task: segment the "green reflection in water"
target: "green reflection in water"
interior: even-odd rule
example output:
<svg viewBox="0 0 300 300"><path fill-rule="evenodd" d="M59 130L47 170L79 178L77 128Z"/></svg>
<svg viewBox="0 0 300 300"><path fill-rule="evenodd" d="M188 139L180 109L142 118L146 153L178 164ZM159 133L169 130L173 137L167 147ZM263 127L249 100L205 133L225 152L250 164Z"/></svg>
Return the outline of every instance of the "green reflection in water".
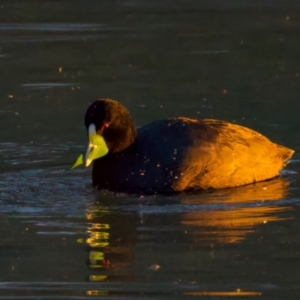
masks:
<svg viewBox="0 0 300 300"><path fill-rule="evenodd" d="M98 208L100 209L95 211L93 210L87 210L86 215L87 220L88 224L87 232L89 236L85 241L88 246L90 247L89 252L89 268L94 269L101 269L108 268L109 264L109 261L105 259L104 248L109 245L110 231L110 225L106 223L102 223L98 222L92 223L95 217L95 213L100 211L102 215L103 214L107 214L109 210ZM107 279L107 275L99 274L96 273L89 276L89 281L104 281ZM89 291L93 294L90 295L95 295L94 292Z"/></svg>

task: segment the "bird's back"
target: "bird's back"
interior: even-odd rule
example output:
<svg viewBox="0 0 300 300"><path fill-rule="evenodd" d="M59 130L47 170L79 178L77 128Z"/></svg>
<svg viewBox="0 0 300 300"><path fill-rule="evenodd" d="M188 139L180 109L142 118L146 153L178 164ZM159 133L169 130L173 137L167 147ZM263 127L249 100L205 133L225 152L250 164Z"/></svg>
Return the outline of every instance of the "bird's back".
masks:
<svg viewBox="0 0 300 300"><path fill-rule="evenodd" d="M194 120L186 118L174 118L165 120L154 122L139 129L137 138L134 144L120 153L111 153L104 157L95 161L93 171L93 181L95 186L132 191L160 192L167 191L181 191L191 189L221 188L237 186L267 179L277 176L288 160L292 155L294 151L273 143L262 135L250 129L223 121L207 119L203 120Z"/></svg>

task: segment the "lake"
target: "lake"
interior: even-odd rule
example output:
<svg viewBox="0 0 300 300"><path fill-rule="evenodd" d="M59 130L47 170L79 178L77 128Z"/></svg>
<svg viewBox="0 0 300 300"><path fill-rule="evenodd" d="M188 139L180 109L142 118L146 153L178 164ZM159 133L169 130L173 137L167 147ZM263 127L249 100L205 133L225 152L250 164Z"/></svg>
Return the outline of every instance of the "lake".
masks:
<svg viewBox="0 0 300 300"><path fill-rule="evenodd" d="M251 1L191 0L184 2L176 0L88 1L13 1L3 0L0 4L0 104L0 223L0 299L242 299L300 299L300 154L300 100L300 4L296 1ZM296 151L281 177L273 180L231 189L164 195L133 195L93 189L91 182L91 167L66 171L86 146L87 140L83 117L88 104L101 97L117 99L129 109L137 127L152 121L174 116L221 119L247 126Z"/></svg>

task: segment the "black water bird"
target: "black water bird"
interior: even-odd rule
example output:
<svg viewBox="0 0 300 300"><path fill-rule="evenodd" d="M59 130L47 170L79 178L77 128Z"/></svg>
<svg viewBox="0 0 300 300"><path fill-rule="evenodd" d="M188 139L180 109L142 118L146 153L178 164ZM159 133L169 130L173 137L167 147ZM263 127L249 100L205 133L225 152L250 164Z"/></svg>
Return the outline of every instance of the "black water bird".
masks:
<svg viewBox="0 0 300 300"><path fill-rule="evenodd" d="M167 119L153 122L136 130L132 119L127 109L117 101L109 99L100 99L91 104L86 111L85 124L90 136L102 136L107 147L106 155L93 161L93 185L98 188L103 188L133 192L177 192L189 190L229 188L248 184L269 179L278 176L280 171L292 156L294 151L285 147L272 142L260 133L245 127L227 122L213 119L198 120L182 117ZM91 143L88 152L92 151L93 143Z"/></svg>

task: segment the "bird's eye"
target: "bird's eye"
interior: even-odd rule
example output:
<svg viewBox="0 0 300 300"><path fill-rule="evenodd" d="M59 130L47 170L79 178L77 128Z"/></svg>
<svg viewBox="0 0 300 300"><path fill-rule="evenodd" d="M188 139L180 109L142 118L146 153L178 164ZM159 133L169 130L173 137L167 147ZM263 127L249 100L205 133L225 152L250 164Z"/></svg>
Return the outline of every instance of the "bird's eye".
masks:
<svg viewBox="0 0 300 300"><path fill-rule="evenodd" d="M109 126L108 122L107 124L106 122L102 127L101 129L104 130L108 128Z"/></svg>
<svg viewBox="0 0 300 300"><path fill-rule="evenodd" d="M101 127L100 130L97 131L97 133L101 135L101 133L102 135L105 130L106 129L110 126L109 125L108 123L104 123Z"/></svg>

